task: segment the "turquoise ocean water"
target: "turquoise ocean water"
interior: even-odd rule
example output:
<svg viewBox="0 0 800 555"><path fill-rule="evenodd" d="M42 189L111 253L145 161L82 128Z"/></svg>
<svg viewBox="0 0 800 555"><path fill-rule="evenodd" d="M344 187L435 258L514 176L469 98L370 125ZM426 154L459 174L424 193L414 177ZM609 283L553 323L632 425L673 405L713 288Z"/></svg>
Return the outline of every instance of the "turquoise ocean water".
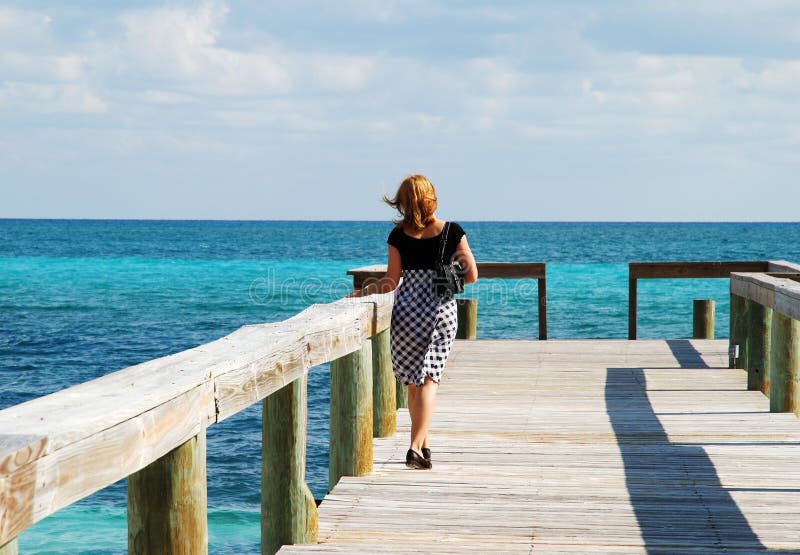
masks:
<svg viewBox="0 0 800 555"><path fill-rule="evenodd" d="M385 261L389 222L295 222L28 220L0 220L0 409L148 360L213 340L245 324L283 320L315 302L329 302L349 292L351 281L344 273L351 268ZM570 223L462 222L478 261L547 261L549 338L627 338L627 265L628 261L784 259L800 263L800 224L792 223ZM259 553L260 409L259 404L208 430L208 472L210 552L224 554ZM125 481L121 481L35 525L20 536L21 553L124 553L126 549ZM716 336L727 337L728 280L646 280L639 283L639 338L690 337L693 298L709 298L717 300ZM479 298L479 338L535 338L537 333L535 280L483 280L467 288L467 295ZM327 484L328 414L328 365L310 370L309 393L308 482L316 497L324 496Z"/></svg>

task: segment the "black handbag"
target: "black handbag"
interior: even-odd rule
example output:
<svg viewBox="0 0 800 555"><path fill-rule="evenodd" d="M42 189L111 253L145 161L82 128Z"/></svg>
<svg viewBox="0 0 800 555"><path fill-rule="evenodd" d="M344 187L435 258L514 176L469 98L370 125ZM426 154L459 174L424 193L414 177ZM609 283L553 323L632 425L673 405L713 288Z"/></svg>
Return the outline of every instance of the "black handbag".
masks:
<svg viewBox="0 0 800 555"><path fill-rule="evenodd" d="M444 257L445 248L449 231L450 222L446 222L440 243L440 249L439 258L436 263L435 269L436 273L433 280L434 291L439 296L445 299L451 299L455 294L464 292L464 280L460 266L451 262L445 262Z"/></svg>

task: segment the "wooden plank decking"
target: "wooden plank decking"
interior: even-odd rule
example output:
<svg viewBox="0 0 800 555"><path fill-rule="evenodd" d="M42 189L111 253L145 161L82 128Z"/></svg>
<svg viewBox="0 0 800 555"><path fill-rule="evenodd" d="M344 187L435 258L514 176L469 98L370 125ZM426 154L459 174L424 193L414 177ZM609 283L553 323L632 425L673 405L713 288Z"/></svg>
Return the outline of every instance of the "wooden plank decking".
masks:
<svg viewBox="0 0 800 555"><path fill-rule="evenodd" d="M440 391L431 437L434 465L432 471L411 471L403 466L409 427L407 411L400 410L397 436L375 440L375 473L363 478L343 478L320 506L320 544L312 546L285 546L279 553L754 553L800 553L800 421L792 414L771 414L767 397L747 390L744 371L727 369L727 341L602 341L457 341Z"/></svg>

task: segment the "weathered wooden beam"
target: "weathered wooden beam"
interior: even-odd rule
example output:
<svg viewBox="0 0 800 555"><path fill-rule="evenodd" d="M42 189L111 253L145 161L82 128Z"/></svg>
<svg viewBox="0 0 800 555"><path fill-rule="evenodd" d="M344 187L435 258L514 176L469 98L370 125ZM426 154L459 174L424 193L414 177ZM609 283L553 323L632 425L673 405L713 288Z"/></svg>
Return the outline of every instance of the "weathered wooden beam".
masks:
<svg viewBox="0 0 800 555"><path fill-rule="evenodd" d="M792 263L787 261L781 260L776 261L768 261L768 267L767 272L795 273L800 273L800 264Z"/></svg>
<svg viewBox="0 0 800 555"><path fill-rule="evenodd" d="M408 391L407 386L403 384L396 380L396 404L397 408L408 408Z"/></svg>
<svg viewBox="0 0 800 555"><path fill-rule="evenodd" d="M535 262L477 262L477 266L478 274L481 279L486 278L531 278L535 279L544 278L546 274L546 264Z"/></svg>
<svg viewBox="0 0 800 555"><path fill-rule="evenodd" d="M715 313L714 315L715 304L715 300L699 299L693 300L693 339L713 339L715 332L714 328L715 320Z"/></svg>
<svg viewBox="0 0 800 555"><path fill-rule="evenodd" d="M24 529L53 513L143 468L201 432L214 410L213 383L207 382L184 394L136 417L119 423L109 422L109 428L18 467L10 475L0 476L0 542L5 542L19 535Z"/></svg>
<svg viewBox="0 0 800 555"><path fill-rule="evenodd" d="M387 437L393 435L396 430L396 414L397 410L396 395L396 380L393 373L390 352L390 330L386 329L370 338L372 361L372 386L373 398L372 402L373 416L373 437Z"/></svg>
<svg viewBox="0 0 800 555"><path fill-rule="evenodd" d="M538 309L539 331L539 340L547 340L548 335L547 328L547 308L546 277L538 278Z"/></svg>
<svg viewBox="0 0 800 555"><path fill-rule="evenodd" d="M632 340L637 338L637 279L671 279L694 278L729 278L733 272L766 272L771 265L768 261L693 261L691 262L630 262L628 270L629 280L628 336Z"/></svg>
<svg viewBox="0 0 800 555"><path fill-rule="evenodd" d="M634 340L637 338L637 279L629 276L628 310L628 340Z"/></svg>
<svg viewBox="0 0 800 555"><path fill-rule="evenodd" d="M629 276L633 279L669 279L692 278L728 278L732 272L768 272L769 263L765 261L691 261L689 262L629 262Z"/></svg>
<svg viewBox="0 0 800 555"><path fill-rule="evenodd" d="M263 400L262 441L261 513L261 554L268 555L276 553L282 545L293 544L316 543L318 535L318 514L313 496L305 481L307 428L307 376L302 376Z"/></svg>
<svg viewBox="0 0 800 555"><path fill-rule="evenodd" d="M733 273L731 277L731 293L753 301L769 308L774 309L791 318L800 320L800 284L797 280L800 274L772 273Z"/></svg>
<svg viewBox="0 0 800 555"><path fill-rule="evenodd" d="M748 316L747 337L747 355L748 389L761 391L769 396L770 380L770 360L772 309L749 299L746 311Z"/></svg>
<svg viewBox="0 0 800 555"><path fill-rule="evenodd" d="M730 317L729 348L734 348L738 347L738 356L736 359L731 353L729 356L729 368L744 368L743 362L746 358L747 317L746 310L747 305L745 299L737 294L730 293Z"/></svg>
<svg viewBox="0 0 800 555"><path fill-rule="evenodd" d="M244 327L216 341L172 355L137 365L29 402L0 411L0 545L17 537L24 529L56 511L144 468L206 428L272 393L307 372L308 368L358 349L365 339L389 326L393 298L391 293L312 306L284 322Z"/></svg>
<svg viewBox="0 0 800 555"><path fill-rule="evenodd" d="M330 427L329 480L329 490L333 488L342 476L364 476L372 471L373 434L372 385L372 360L371 345L369 341L365 341L360 349L331 362Z"/></svg>
<svg viewBox="0 0 800 555"><path fill-rule="evenodd" d="M18 555L18 541L15 539L10 541L4 545L0 546L0 555Z"/></svg>
<svg viewBox="0 0 800 555"><path fill-rule="evenodd" d="M457 327L456 338L472 340L476 339L477 321L477 316L478 300L467 298L457 298Z"/></svg>
<svg viewBox="0 0 800 555"><path fill-rule="evenodd" d="M546 264L537 262L477 262L478 273L480 278L532 278L537 279L544 278L546 274ZM377 264L348 270L346 274L354 276L354 287L359 288L366 284L368 279L378 279L386 273L387 266L383 264Z"/></svg>
<svg viewBox="0 0 800 555"><path fill-rule="evenodd" d="M800 389L797 384L800 380L800 321L788 317L777 311L773 311L772 320L770 362L770 384L769 395L771 412L793 412L800 415Z"/></svg>
<svg viewBox="0 0 800 555"><path fill-rule="evenodd" d="M146 467L128 477L128 554L143 555L157 553L166 555L175 554L208 554L206 459L206 438L204 430L196 436Z"/></svg>

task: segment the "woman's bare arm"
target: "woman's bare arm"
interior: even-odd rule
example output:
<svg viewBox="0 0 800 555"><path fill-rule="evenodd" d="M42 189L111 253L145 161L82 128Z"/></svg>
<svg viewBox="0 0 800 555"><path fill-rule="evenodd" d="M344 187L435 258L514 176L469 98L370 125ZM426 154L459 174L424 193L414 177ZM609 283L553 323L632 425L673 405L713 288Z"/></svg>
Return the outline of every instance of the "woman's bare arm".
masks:
<svg viewBox="0 0 800 555"><path fill-rule="evenodd" d="M466 236L463 236L457 246L455 255L455 259L459 264L464 272L464 280L465 284L474 283L478 278L477 264L476 263L474 257L468 244Z"/></svg>
<svg viewBox="0 0 800 555"><path fill-rule="evenodd" d="M397 286L399 282L402 270L401 256L397 248L389 244L388 251L388 258L387 271L384 276L375 282L371 283L360 290L354 291L346 297L354 297L365 296L378 293L386 293L394 290Z"/></svg>

